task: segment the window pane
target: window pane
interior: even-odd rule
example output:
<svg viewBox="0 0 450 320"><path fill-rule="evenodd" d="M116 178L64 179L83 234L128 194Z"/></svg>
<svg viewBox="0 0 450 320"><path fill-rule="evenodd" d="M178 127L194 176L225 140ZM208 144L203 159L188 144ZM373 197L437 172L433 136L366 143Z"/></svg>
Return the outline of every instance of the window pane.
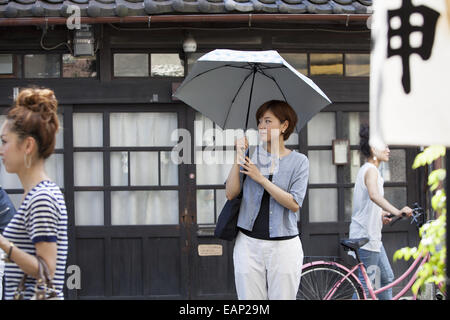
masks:
<svg viewBox="0 0 450 320"><path fill-rule="evenodd" d="M13 55L11 54L0 54L0 74L4 75L13 74Z"/></svg>
<svg viewBox="0 0 450 320"><path fill-rule="evenodd" d="M336 172L336 166L332 162L332 151L309 151L308 155L310 167L309 183L337 183Z"/></svg>
<svg viewBox="0 0 450 320"><path fill-rule="evenodd" d="M243 130L237 130L231 129L223 130L219 127L214 128L214 123L208 118L201 114L202 113L197 112L194 124L195 140L195 146L229 146L234 147L234 143L236 138L240 133L243 137Z"/></svg>
<svg viewBox="0 0 450 320"><path fill-rule="evenodd" d="M103 145L103 114L99 113L73 113L73 131L74 147L98 147Z"/></svg>
<svg viewBox="0 0 450 320"><path fill-rule="evenodd" d="M224 189L216 189L216 213L217 217L219 216L227 200L226 197L226 190Z"/></svg>
<svg viewBox="0 0 450 320"><path fill-rule="evenodd" d="M64 155L62 154L52 154L45 162L45 169L48 175L51 179L53 181L61 188L64 188Z"/></svg>
<svg viewBox="0 0 450 320"><path fill-rule="evenodd" d="M63 149L64 145L64 127L63 116L62 114L58 114L59 124L59 129L57 133L56 134L56 139L55 148L58 149Z"/></svg>
<svg viewBox="0 0 450 320"><path fill-rule="evenodd" d="M353 188L346 188L344 191L344 198L345 204L344 202L345 210L344 214L345 216L345 221L351 221L352 212L353 208Z"/></svg>
<svg viewBox="0 0 450 320"><path fill-rule="evenodd" d="M389 162L382 162L379 167L379 170L385 182L406 182L406 165L405 150L401 149L395 149L391 150ZM366 161L366 157L358 150L351 150L351 158L350 165L344 166L344 183L355 183L357 174L360 168Z"/></svg>
<svg viewBox="0 0 450 320"><path fill-rule="evenodd" d="M234 162L235 153L231 150L227 151L213 150L215 151L196 151L196 161L197 181L196 179L198 185L206 185L223 184L226 180L228 176L230 170Z"/></svg>
<svg viewBox="0 0 450 320"><path fill-rule="evenodd" d="M128 152L110 152L110 162L111 160L110 167L111 171L110 176L112 186L128 186L128 163L129 161L128 156Z"/></svg>
<svg viewBox="0 0 450 320"><path fill-rule="evenodd" d="M90 225L104 225L104 197L103 192L86 192L75 192L74 196L75 204L75 223L77 226Z"/></svg>
<svg viewBox="0 0 450 320"><path fill-rule="evenodd" d="M149 67L148 54L143 53L141 54L114 54L114 77L145 77L149 76Z"/></svg>
<svg viewBox="0 0 450 320"><path fill-rule="evenodd" d="M0 160L0 186L4 188L5 189L21 189L23 188L19 179L17 175L16 174L8 173L5 168L2 162ZM0 115L0 125L3 125L6 119L6 115Z"/></svg>
<svg viewBox="0 0 450 320"><path fill-rule="evenodd" d="M210 119L198 112L196 112L195 120L194 124L195 140L195 146L200 146L213 145L214 143L213 134L208 134L208 132L213 132L214 127L214 123Z"/></svg>
<svg viewBox="0 0 450 320"><path fill-rule="evenodd" d="M103 186L103 153L99 152L74 152L74 186Z"/></svg>
<svg viewBox="0 0 450 320"><path fill-rule="evenodd" d="M343 121L342 126L343 124L344 139L349 139L351 145L359 145L360 141L359 133L361 125L365 124L369 125L369 112L344 112L343 115Z"/></svg>
<svg viewBox="0 0 450 320"><path fill-rule="evenodd" d="M0 173L0 184L2 188L7 189L23 189L22 185L17 175L18 174L8 173L6 170L2 162L0 160L0 168L1 166Z"/></svg>
<svg viewBox="0 0 450 320"><path fill-rule="evenodd" d="M180 60L179 54L151 54L151 76L166 77L184 77L184 61Z"/></svg>
<svg viewBox="0 0 450 320"><path fill-rule="evenodd" d="M307 126L308 138L308 145L321 145L332 146L332 140L336 138L336 118L334 112L322 112L313 117L309 122Z"/></svg>
<svg viewBox="0 0 450 320"><path fill-rule="evenodd" d="M8 195L13 204L16 209L16 210L21 206L22 202L23 195L22 193L18 194L14 194L8 193Z"/></svg>
<svg viewBox="0 0 450 320"><path fill-rule="evenodd" d="M370 74L370 54L345 54L346 70L346 76L355 76L368 77Z"/></svg>
<svg viewBox="0 0 450 320"><path fill-rule="evenodd" d="M63 77L67 78L82 78L95 77L97 76L96 67L96 57L88 58L76 58L69 54L63 54Z"/></svg>
<svg viewBox="0 0 450 320"><path fill-rule="evenodd" d="M289 136L288 140L285 141L285 145L293 145L297 146L299 144L298 133L294 132Z"/></svg>
<svg viewBox="0 0 450 320"><path fill-rule="evenodd" d="M307 76L308 74L308 67L307 54L305 53L299 53L301 54L293 53L285 53L280 55L293 67L299 72Z"/></svg>
<svg viewBox="0 0 450 320"><path fill-rule="evenodd" d="M359 150L352 150L351 149L350 154L351 159L350 164L343 166L344 176L344 183L353 183L356 181L356 177L358 172L360 168L366 161L366 160L365 156L361 154Z"/></svg>
<svg viewBox="0 0 450 320"><path fill-rule="evenodd" d="M397 208L400 209L407 205L407 191L406 187L385 187L384 190L384 197L393 205Z"/></svg>
<svg viewBox="0 0 450 320"><path fill-rule="evenodd" d="M214 190L197 190L197 224L215 224L214 217Z"/></svg>
<svg viewBox="0 0 450 320"><path fill-rule="evenodd" d="M329 53L324 54L320 53L310 53L310 71L311 76L318 75L343 75L343 54L327 54Z"/></svg>
<svg viewBox="0 0 450 320"><path fill-rule="evenodd" d="M111 203L112 211L111 213L112 225L150 225L173 224L178 224L179 220L178 191L119 191L111 193Z"/></svg>
<svg viewBox="0 0 450 320"><path fill-rule="evenodd" d="M160 159L161 181L161 185L178 185L178 165L172 161L171 156L171 152L160 152Z"/></svg>
<svg viewBox="0 0 450 320"><path fill-rule="evenodd" d="M24 64L25 78L56 78L60 77L60 62L61 56L58 54L30 54L24 56Z"/></svg>
<svg viewBox="0 0 450 320"><path fill-rule="evenodd" d="M130 152L130 181L131 185L135 186L140 185L158 185L158 152Z"/></svg>
<svg viewBox="0 0 450 320"><path fill-rule="evenodd" d="M385 182L406 182L406 167L405 150L396 149L398 150L390 150L390 158L389 162L382 162L379 169Z"/></svg>
<svg viewBox="0 0 450 320"><path fill-rule="evenodd" d="M177 113L152 113L110 113L110 142L111 146L136 146L140 147L151 146L174 146L178 140L178 136L175 137L175 141L171 140L172 135L178 127L177 118Z"/></svg>
<svg viewBox="0 0 450 320"><path fill-rule="evenodd" d="M337 189L309 189L309 222L336 222L338 217Z"/></svg>

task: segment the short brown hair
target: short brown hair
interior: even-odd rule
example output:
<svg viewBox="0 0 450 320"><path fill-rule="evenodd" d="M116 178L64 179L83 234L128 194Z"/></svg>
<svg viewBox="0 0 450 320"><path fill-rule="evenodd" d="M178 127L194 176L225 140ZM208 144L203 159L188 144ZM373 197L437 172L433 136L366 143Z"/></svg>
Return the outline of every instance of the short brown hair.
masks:
<svg viewBox="0 0 450 320"><path fill-rule="evenodd" d="M10 122L12 131L18 134L20 140L22 140L29 136L33 137L36 141L38 149L38 155L42 158L46 159L53 153L56 141L56 133L59 128L59 122L57 114L57 109L58 103L53 91L49 89L29 88L25 88L20 91L16 100L8 112L7 119Z"/></svg>
<svg viewBox="0 0 450 320"><path fill-rule="evenodd" d="M283 134L283 139L287 140L294 130L296 126L298 119L296 112L294 110L287 102L279 100L271 100L266 102L257 109L256 116L256 123L259 123L259 119L263 116L266 111L270 110L280 121L282 123L287 120L289 125Z"/></svg>

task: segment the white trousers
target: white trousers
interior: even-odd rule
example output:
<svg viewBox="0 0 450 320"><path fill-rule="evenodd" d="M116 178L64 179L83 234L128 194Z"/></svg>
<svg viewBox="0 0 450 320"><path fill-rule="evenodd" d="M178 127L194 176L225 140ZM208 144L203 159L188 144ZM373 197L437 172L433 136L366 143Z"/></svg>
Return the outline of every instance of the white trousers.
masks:
<svg viewBox="0 0 450 320"><path fill-rule="evenodd" d="M235 242L233 255L236 290L239 300L295 300L299 286L301 277L301 269L303 262L303 252L301 242L299 237L287 240L262 240L249 237L243 233L239 232Z"/></svg>

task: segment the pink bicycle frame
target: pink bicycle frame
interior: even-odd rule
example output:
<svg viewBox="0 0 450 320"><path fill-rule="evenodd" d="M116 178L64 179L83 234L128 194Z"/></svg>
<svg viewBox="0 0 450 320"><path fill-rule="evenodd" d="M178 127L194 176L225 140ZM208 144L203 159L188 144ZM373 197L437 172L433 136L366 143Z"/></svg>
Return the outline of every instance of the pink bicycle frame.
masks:
<svg viewBox="0 0 450 320"><path fill-rule="evenodd" d="M359 283L363 287L361 282L355 274L356 269L361 269L364 279L367 285L367 288L372 299L376 300L376 295L398 284L404 280L415 268L420 261L420 264L416 271L408 283L392 300L397 300L405 294L411 287L417 278L417 275L421 266L429 259L429 253L425 256L420 255L408 269L408 270L404 273L397 279L390 284L376 290L373 289L371 281L368 276L365 268L362 262L356 265L350 270L344 266L338 263L332 262L322 261L318 261L306 264L304 267L315 265L325 264L329 265L333 265L337 266L347 272L347 274L331 288L329 292L325 295L324 300L330 300L342 282L351 277ZM364 289L363 291L364 299L368 299ZM417 298L415 294L413 297L414 301Z"/></svg>
<svg viewBox="0 0 450 320"><path fill-rule="evenodd" d="M406 278L414 269L420 261L420 264L416 271L408 283L397 295L392 298L392 300L397 300L405 294L412 286L417 278L418 272L425 262L429 260L429 254L424 256L420 255L418 257L405 273L404 273L397 279L390 284L386 286L374 291L371 285L371 283L366 281L369 285L368 288L372 298L375 299L377 294L386 290L398 284ZM417 296L413 295L413 300L416 300Z"/></svg>
<svg viewBox="0 0 450 320"><path fill-rule="evenodd" d="M362 288L362 284L357 276L355 276L354 272L358 269L359 265L356 265L350 270L346 267L340 264L335 262L325 261L315 261L304 265L303 268L305 268L311 266L326 264L327 265L336 266L344 270L347 274L331 288L331 290L325 295L324 300L330 300L333 295L339 286L343 281L349 277L353 277L354 280L358 282ZM364 297L365 300L366 298L365 291L364 293L363 291Z"/></svg>

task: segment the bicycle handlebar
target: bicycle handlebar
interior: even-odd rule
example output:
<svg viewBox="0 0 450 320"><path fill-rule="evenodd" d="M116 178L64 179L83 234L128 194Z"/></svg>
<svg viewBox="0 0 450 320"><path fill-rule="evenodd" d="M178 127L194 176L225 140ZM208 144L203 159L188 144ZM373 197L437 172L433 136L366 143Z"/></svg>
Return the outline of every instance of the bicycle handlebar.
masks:
<svg viewBox="0 0 450 320"><path fill-rule="evenodd" d="M420 222L419 221L418 218L424 215L424 210L417 204L419 203L414 203L413 213L411 217L413 219L411 223L416 222L416 224ZM390 214L385 217L392 218L394 219L388 224L391 226L400 220L407 217L407 214L403 212L401 214L397 216L398 215Z"/></svg>
<svg viewBox="0 0 450 320"><path fill-rule="evenodd" d="M391 214L386 217L391 218L393 218L391 222L388 224L391 226L393 225L398 221L402 219L407 216L406 213L402 212L401 214L397 216L398 215Z"/></svg>

